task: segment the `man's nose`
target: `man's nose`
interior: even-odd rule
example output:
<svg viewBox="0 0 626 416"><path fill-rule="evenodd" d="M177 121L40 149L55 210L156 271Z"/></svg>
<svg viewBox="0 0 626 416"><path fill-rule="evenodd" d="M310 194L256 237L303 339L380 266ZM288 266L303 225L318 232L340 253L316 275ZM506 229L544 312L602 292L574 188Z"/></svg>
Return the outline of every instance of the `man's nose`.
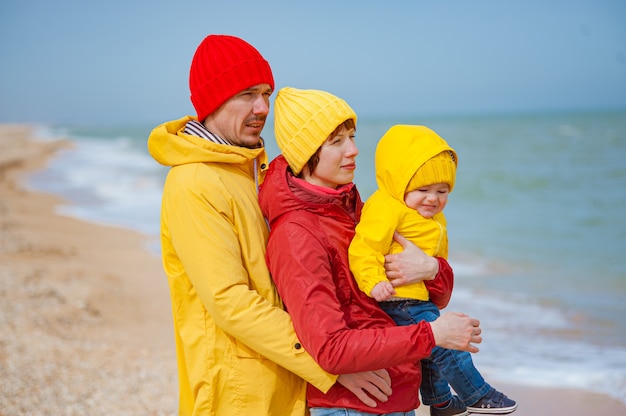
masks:
<svg viewBox="0 0 626 416"><path fill-rule="evenodd" d="M256 115L264 115L266 116L269 112L269 103L265 98L264 96L260 96L254 101L253 112Z"/></svg>

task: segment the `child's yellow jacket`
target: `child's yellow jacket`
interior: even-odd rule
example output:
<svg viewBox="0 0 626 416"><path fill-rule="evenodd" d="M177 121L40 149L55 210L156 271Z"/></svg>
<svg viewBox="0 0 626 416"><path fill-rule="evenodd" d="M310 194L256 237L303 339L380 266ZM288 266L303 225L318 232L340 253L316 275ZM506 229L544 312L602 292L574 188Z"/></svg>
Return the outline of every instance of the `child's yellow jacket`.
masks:
<svg viewBox="0 0 626 416"><path fill-rule="evenodd" d="M384 264L384 254L402 252L402 247L392 239L395 230L430 255L448 259L448 245L445 216L441 212L429 219L423 217L416 211L406 206L404 196L408 183L419 167L432 157L446 150L453 153L456 162L458 159L454 150L438 135L427 127L421 126L398 125L391 128L380 140L376 150L376 177L378 189L365 203L355 236L349 248L350 267L360 288L368 295L376 284L386 279ZM423 282L396 288L396 297L424 300L429 300L428 292Z"/></svg>

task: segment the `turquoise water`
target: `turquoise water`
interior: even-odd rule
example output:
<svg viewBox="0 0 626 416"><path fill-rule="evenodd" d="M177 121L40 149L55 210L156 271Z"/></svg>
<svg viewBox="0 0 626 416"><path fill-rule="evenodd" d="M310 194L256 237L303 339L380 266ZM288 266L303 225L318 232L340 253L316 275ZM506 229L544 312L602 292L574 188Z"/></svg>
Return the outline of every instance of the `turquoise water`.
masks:
<svg viewBox="0 0 626 416"><path fill-rule="evenodd" d="M456 288L449 309L463 311L481 319L485 339L474 362L493 385L499 381L580 388L608 393L626 403L626 292L626 222L623 217L626 200L626 112L477 117L435 118L358 119L357 142L360 150L356 181L364 199L375 190L373 162L377 140L392 124L424 124L435 130L455 148L459 156L457 183L446 209L450 242L450 262L456 271ZM65 126L40 130L40 137L70 136L78 146L61 154L45 172L31 177L30 186L66 195L72 203L59 209L62 213L97 222L137 229L157 238L161 186L166 170L153 162L146 151L146 139L153 126L100 127L90 126L79 128ZM267 126L265 135L269 156L277 155L271 124Z"/></svg>

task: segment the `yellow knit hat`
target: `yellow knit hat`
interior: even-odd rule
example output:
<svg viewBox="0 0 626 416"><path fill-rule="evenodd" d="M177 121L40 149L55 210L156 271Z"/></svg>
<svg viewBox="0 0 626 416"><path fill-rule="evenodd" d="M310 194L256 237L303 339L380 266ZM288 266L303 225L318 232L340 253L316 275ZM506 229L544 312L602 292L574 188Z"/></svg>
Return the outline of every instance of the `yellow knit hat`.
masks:
<svg viewBox="0 0 626 416"><path fill-rule="evenodd" d="M335 129L346 120L353 119L355 124L357 120L356 113L344 100L324 91L314 90L302 90L289 87L285 87L278 91L274 106L274 128L276 141L279 148L295 175L299 174L302 168Z"/></svg>
<svg viewBox="0 0 626 416"><path fill-rule="evenodd" d="M436 155L425 162L416 172L410 180L407 186L406 193L418 189L422 187L438 183L445 183L449 185L451 192L454 187L456 171L456 162L454 159L454 154L450 151L446 150Z"/></svg>

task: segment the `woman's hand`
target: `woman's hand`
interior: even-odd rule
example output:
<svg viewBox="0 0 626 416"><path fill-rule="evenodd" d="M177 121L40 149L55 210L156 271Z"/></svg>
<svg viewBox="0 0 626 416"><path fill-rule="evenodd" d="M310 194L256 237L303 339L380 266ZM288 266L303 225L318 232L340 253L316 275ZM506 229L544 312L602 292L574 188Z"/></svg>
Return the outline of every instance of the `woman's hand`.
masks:
<svg viewBox="0 0 626 416"><path fill-rule="evenodd" d="M398 233L394 232L394 238L404 249L401 253L393 254L389 254L385 256L385 269L387 277L394 287L402 286L419 282L425 280L431 280L435 278L439 270L439 262L433 257L428 255L421 249Z"/></svg>
<svg viewBox="0 0 626 416"><path fill-rule="evenodd" d="M480 323L477 319L472 318L465 314L456 312L447 312L439 317L434 321L430 323L434 338L437 346L444 348L470 352L475 353L480 350L473 344L478 344L482 342Z"/></svg>

